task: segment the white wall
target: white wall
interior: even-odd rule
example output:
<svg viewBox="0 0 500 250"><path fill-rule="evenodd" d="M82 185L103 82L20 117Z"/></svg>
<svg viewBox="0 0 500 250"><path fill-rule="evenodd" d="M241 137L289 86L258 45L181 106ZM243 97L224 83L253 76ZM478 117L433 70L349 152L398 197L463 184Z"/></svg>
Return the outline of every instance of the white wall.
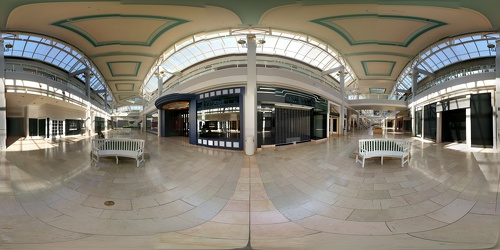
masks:
<svg viewBox="0 0 500 250"><path fill-rule="evenodd" d="M65 119L85 119L86 114L85 110L79 110L66 108L58 106L56 106L48 104L44 104L38 108L37 113L36 111L37 117L33 116L32 115L30 111L30 118L37 118L48 117L52 119L64 120Z"/></svg>

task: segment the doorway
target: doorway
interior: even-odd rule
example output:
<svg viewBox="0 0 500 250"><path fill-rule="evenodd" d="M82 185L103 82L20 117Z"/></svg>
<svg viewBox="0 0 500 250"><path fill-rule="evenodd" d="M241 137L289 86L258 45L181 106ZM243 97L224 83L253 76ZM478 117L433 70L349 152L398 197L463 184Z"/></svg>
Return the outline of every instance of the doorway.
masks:
<svg viewBox="0 0 500 250"><path fill-rule="evenodd" d="M331 117L330 120L330 133L332 134L336 134L340 133L338 131L338 124L339 120L338 117Z"/></svg>
<svg viewBox="0 0 500 250"><path fill-rule="evenodd" d="M165 136L183 136L188 137L189 135L189 112L188 108L183 110L168 110L165 112L166 128L166 132Z"/></svg>
<svg viewBox="0 0 500 250"><path fill-rule="evenodd" d="M456 142L461 143L466 140L466 109L455 109L457 110L442 111L442 142Z"/></svg>

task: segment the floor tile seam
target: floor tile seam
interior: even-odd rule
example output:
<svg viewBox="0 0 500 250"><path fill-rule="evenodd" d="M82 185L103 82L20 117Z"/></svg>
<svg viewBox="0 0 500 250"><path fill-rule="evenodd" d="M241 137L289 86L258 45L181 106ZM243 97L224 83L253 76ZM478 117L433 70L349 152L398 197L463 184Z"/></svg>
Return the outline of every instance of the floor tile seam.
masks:
<svg viewBox="0 0 500 250"><path fill-rule="evenodd" d="M468 244L476 246L479 244L470 243L467 243L442 240L435 239L425 238L421 236L413 235L417 233L407 233L408 236L418 239L432 242L436 242L447 243L456 244L460 246L463 246L464 244ZM495 246L493 245L489 246L491 247L482 246L484 247L479 248L480 249L492 249L490 248ZM473 249L477 249L477 248L473 248ZM421 232L416 232L419 233Z"/></svg>
<svg viewBox="0 0 500 250"><path fill-rule="evenodd" d="M434 219L445 223L447 223L449 225L451 225L458 222L459 221L469 214L471 214L472 209L473 209L476 202L474 202L474 206L473 204L470 209L468 209L461 217L457 219L452 222L448 222L439 220L440 219ZM440 209L433 211L436 212L439 210L446 209L446 206L441 207ZM459 200L465 200L463 199L457 198L455 200L461 199ZM431 213L427 213L426 216L429 217L431 217L427 215ZM450 206L451 203L447 205L448 206Z"/></svg>
<svg viewBox="0 0 500 250"><path fill-rule="evenodd" d="M423 230L417 231L405 232L402 234L420 233L424 232L428 232L443 228L447 227L448 226L452 224L450 223L444 222L431 217L427 216L427 214L423 214L412 218L416 218L421 216L425 216L426 218L437 222L440 223L444 224L445 225L438 226L434 228L431 228ZM389 223L396 221L397 220L392 220L394 221L387 221L386 224ZM411 218L403 218L405 219L400 219L402 220L409 219Z"/></svg>

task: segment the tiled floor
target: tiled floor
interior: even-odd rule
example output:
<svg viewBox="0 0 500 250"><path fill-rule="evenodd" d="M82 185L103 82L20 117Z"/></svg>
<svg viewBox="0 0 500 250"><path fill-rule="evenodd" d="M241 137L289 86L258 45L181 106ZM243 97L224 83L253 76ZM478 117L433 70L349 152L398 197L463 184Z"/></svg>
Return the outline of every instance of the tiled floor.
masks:
<svg viewBox="0 0 500 250"><path fill-rule="evenodd" d="M135 168L135 160L123 159L117 166L112 159L103 159L97 168L91 167L89 138L69 138L52 141L32 140L19 140L0 155L0 249L288 249L476 249L497 247L500 226L498 202L500 195L499 190L500 154L491 150L467 149L461 144L438 144L413 139L411 162L402 169L398 160L385 160L383 167L378 160L368 160L364 169L352 157L358 139L372 137L365 131L342 137L335 136L322 141L258 150L254 156L246 156L243 151L232 151L206 148L188 144L186 138L159 138L153 135L134 132L131 137L147 139L146 148L150 156L143 167ZM105 206L105 201L114 201L114 206ZM388 133L387 137L404 137ZM110 133L106 136L126 137Z"/></svg>

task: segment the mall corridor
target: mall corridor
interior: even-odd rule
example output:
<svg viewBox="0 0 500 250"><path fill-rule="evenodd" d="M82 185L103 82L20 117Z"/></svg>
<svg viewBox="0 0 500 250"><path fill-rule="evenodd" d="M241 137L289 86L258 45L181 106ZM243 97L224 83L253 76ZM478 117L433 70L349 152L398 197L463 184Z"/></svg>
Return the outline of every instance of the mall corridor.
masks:
<svg viewBox="0 0 500 250"><path fill-rule="evenodd" d="M384 135L370 135L365 132L353 133L343 137L333 136L328 139L285 146L263 148L250 157L244 151L209 148L190 144L185 137L163 137L134 131L128 136L110 131L106 137L129 137L145 139L149 157L140 168L136 168L135 160L122 158L117 166L113 159L101 159L98 169L90 164L90 137L57 139L53 141L20 139L0 154L0 249L295 249L474 249L489 248L497 244L500 225L498 215L500 154L487 149L469 150L462 144L438 144L389 132ZM410 163L401 169L399 160L387 160L381 166L379 159L369 159L364 168L352 158L359 139L383 136L413 140ZM111 200L115 205L104 205Z"/></svg>

